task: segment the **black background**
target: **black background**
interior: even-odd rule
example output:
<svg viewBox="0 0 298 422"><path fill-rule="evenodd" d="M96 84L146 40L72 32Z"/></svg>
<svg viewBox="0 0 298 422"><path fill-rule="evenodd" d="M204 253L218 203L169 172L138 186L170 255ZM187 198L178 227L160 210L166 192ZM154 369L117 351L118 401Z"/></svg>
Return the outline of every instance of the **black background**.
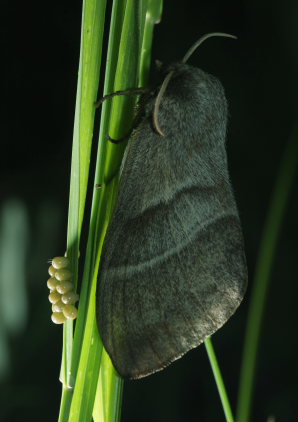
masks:
<svg viewBox="0 0 298 422"><path fill-rule="evenodd" d="M4 73L2 90L1 155L1 233L3 239L3 215L13 207L21 209L26 222L25 261L21 267L25 277L25 288L20 309L17 300L9 302L9 308L22 318L11 330L0 307L0 421L56 421L58 414L61 386L58 380L61 351L61 328L50 323L50 308L47 298L47 259L64 253L65 247L71 150L79 50L81 15L81 2L62 0L55 2L19 1L2 1L2 66ZM253 276L263 225L281 157L287 142L297 123L298 59L298 3L294 1L189 1L167 0L165 4L161 23L156 26L152 58L168 62L181 58L192 43L206 32L221 31L238 35L238 41L220 38L208 40L191 58L190 63L217 76L224 85L229 104L230 114L227 143L230 172L242 222L246 246L250 283ZM295 265L297 258L297 187L293 188L279 241L268 298L258 359L257 378L254 397L253 421L265 421L269 415L274 415L277 421L297 421L298 408L297 365L297 273ZM140 381L126 382L124 388L123 421L219 421L225 421L204 346L200 346L162 372ZM214 336L213 340L233 406L236 404L241 356L251 285L246 298L234 317ZM12 300L5 296L5 275L2 274L0 293L2 303ZM15 241L22 243L23 234L19 232Z"/></svg>

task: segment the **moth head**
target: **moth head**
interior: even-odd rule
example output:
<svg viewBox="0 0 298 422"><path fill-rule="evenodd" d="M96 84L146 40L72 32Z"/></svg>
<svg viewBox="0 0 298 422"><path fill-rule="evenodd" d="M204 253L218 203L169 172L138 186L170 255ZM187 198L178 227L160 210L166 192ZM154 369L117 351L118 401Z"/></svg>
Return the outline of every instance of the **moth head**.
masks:
<svg viewBox="0 0 298 422"><path fill-rule="evenodd" d="M170 81L175 73L176 68L177 64L172 65L165 68L161 61L156 61L156 65L158 70L163 73L163 72L167 73L161 85L155 101L153 113L153 125L157 133L162 136L166 136L163 131L159 124L158 117L159 109L162 98L167 88ZM236 39L237 37L233 35L217 32L213 32L215 33L210 33L206 34L197 40L189 49L185 55L182 60L183 61L178 64L181 68L181 63L185 64L197 48L206 40L211 37L217 36L231 38Z"/></svg>

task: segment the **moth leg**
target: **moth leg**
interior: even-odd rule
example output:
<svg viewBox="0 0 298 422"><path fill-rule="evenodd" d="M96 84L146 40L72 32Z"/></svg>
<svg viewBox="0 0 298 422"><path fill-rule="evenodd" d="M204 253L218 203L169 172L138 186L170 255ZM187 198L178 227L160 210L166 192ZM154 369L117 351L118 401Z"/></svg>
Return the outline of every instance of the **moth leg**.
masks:
<svg viewBox="0 0 298 422"><path fill-rule="evenodd" d="M133 130L134 129L132 129L128 131L124 136L119 139L116 139L118 140L111 138L108 134L107 136L107 140L114 144L116 144L116 145L121 143L129 139L129 137L130 137Z"/></svg>
<svg viewBox="0 0 298 422"><path fill-rule="evenodd" d="M112 97L123 95L139 95L147 93L150 91L150 88L147 88L142 87L138 88L132 88L130 89L117 91L113 93L108 94L104 96L96 102L94 104L97 109L106 99L114 98Z"/></svg>
<svg viewBox="0 0 298 422"><path fill-rule="evenodd" d="M115 139L109 136L108 134L107 139L114 144L119 144L129 139L135 127L137 127L141 120L143 113L145 104L147 103L149 98L153 95L152 88L135 88L127 90L121 91L117 91L114 93L108 94L96 103L95 102L96 108L105 100L113 97L119 95L142 95L136 108L136 114L133 120L132 129L127 132L124 136L119 139Z"/></svg>
<svg viewBox="0 0 298 422"><path fill-rule="evenodd" d="M136 108L136 113L133 119L132 126L132 127L124 136L119 139L118 140L113 138L108 135L107 137L108 141L109 141L116 145L121 143L129 139L133 131L139 124L142 118L145 105L152 94L150 93L153 91L146 90L144 95L140 98L139 103Z"/></svg>

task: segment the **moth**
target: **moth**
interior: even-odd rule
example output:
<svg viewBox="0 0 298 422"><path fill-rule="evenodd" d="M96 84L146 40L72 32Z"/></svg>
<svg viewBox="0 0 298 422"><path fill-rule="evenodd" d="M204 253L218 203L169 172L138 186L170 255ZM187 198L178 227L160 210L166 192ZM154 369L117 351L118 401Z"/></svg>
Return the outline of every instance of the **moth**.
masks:
<svg viewBox="0 0 298 422"><path fill-rule="evenodd" d="M215 77L199 69L186 64L187 59L202 41L211 36L230 36L222 33L212 33L204 36L189 50L182 61L169 66L166 71L167 75L163 83L146 102L142 118L129 139L121 175L119 193L113 216L106 235L98 278L96 305L98 328L104 345L116 369L122 377L141 378L162 369L201 343L221 327L237 309L244 295L247 282L247 273L241 225L229 177L225 144L227 119L227 103L222 85Z"/></svg>

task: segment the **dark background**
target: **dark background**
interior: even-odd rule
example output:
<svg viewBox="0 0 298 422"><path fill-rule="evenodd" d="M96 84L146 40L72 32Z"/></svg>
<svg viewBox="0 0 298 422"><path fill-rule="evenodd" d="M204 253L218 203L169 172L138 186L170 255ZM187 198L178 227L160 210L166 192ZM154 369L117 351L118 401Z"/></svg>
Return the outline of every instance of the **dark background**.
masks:
<svg viewBox="0 0 298 422"><path fill-rule="evenodd" d="M62 0L58 2L19 1L14 2L2 1L2 67L5 73L1 95L3 109L1 125L0 295L0 421L57 421L61 388L58 380L61 351L61 327L52 325L46 287L48 259L65 251L70 164L78 63L81 16L81 2ZM287 142L297 123L298 57L298 3L294 1L194 1L165 0L162 22L156 27L152 58L168 62L181 58L191 44L204 33L216 31L228 32L239 36L238 40L210 39L191 57L191 63L217 76L223 83L229 103L230 115L227 144L231 177L243 225L250 279L252 281L263 225L281 157ZM274 415L277 421L289 422L297 421L298 408L297 363L297 273L295 263L297 259L297 187L293 188L279 242L268 298L260 348L252 421L266 421L269 415ZM123 421L187 421L222 422L224 418L204 346L200 346L162 372L143 380L124 383ZM233 407L236 403L240 363L251 284L245 300L236 314L213 338L214 343Z"/></svg>

